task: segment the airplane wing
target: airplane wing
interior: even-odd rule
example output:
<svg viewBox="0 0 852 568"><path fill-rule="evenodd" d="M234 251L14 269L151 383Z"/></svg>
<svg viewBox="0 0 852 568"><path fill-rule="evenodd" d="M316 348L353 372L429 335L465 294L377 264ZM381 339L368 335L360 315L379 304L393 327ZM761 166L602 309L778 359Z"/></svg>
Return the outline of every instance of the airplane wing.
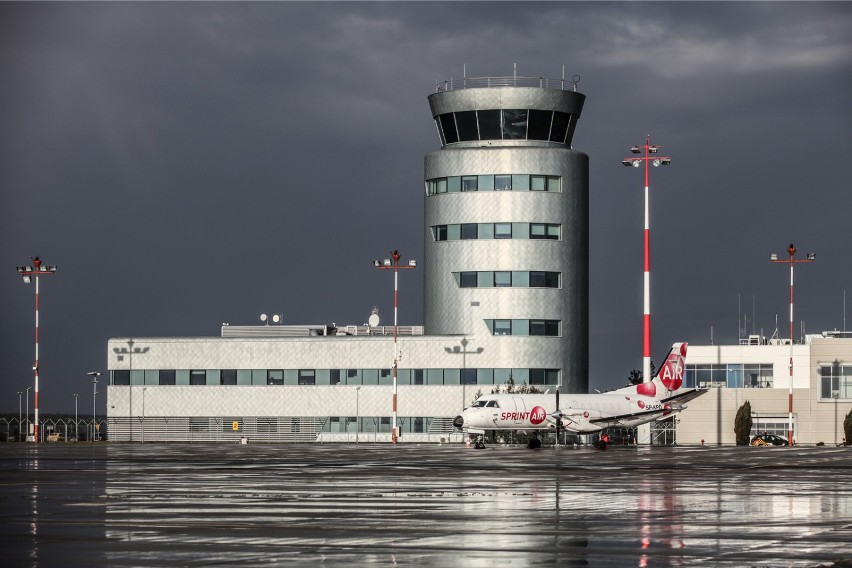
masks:
<svg viewBox="0 0 852 568"><path fill-rule="evenodd" d="M588 422L597 426L606 427L622 425L623 421L633 420L645 416L661 414L661 409L653 409L611 416L595 418L590 418ZM692 389L680 392L660 401L671 408L669 412L677 412L683 409L685 403L707 392L710 389Z"/></svg>
<svg viewBox="0 0 852 568"><path fill-rule="evenodd" d="M663 410L659 409L653 410L645 410L637 412L629 413L596 418L590 418L588 422L597 426L605 427L622 425L623 421L630 420L645 416L662 414Z"/></svg>
<svg viewBox="0 0 852 568"><path fill-rule="evenodd" d="M704 389L694 388L696 389L685 390L681 391L670 397L662 399L662 403L671 405L671 403L675 403L682 404L694 399L701 395L706 393L709 389Z"/></svg>

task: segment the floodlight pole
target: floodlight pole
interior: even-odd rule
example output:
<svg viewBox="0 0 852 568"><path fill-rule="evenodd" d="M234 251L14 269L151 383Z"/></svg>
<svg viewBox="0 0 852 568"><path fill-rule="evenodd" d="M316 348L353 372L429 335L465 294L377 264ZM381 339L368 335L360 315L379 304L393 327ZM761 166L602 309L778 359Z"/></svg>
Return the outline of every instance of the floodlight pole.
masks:
<svg viewBox="0 0 852 568"><path fill-rule="evenodd" d="M359 392L361 388L360 385L355 387L356 397L356 444L360 443L359 442L360 416L359 407ZM348 436L347 439L348 441Z"/></svg>
<svg viewBox="0 0 852 568"><path fill-rule="evenodd" d="M16 441L20 441L20 431L22 427L22 399L23 391L16 391L19 396L19 413L18 432Z"/></svg>
<svg viewBox="0 0 852 568"><path fill-rule="evenodd" d="M392 412L392 443L396 445L398 436L397 418L398 376L397 372L399 356L398 347L398 270L403 269L411 269L416 268L416 260L409 260L407 265L399 266L400 255L397 250L391 252L392 261L386 258L382 261L376 260L373 261L374 267L381 269L392 269L394 272L394 345L393 368L393 389Z"/></svg>
<svg viewBox="0 0 852 568"><path fill-rule="evenodd" d="M659 146L650 145L650 135L647 135L644 146L633 146L630 151L636 155L644 148L644 157L630 157L623 160L623 165L628 166L639 167L644 161L644 258L643 267L644 278L643 295L644 299L643 322L643 381L648 382L652 380L651 373L650 304L650 250L649 211L649 161L655 166L671 164L671 158L667 156L658 156L649 154L657 154Z"/></svg>
<svg viewBox="0 0 852 568"><path fill-rule="evenodd" d="M96 441L95 440L97 433L96 410L96 402L97 388L98 378L102 373L93 371L86 374L92 377L93 391L93 424L92 441Z"/></svg>
<svg viewBox="0 0 852 568"><path fill-rule="evenodd" d="M29 433L29 391L34 387L26 387L26 426L25 437L24 441L28 441Z"/></svg>
<svg viewBox="0 0 852 568"><path fill-rule="evenodd" d="M52 274L56 272L56 266L43 266L39 256L31 257L34 266L25 266L17 267L18 273L22 276L25 283L29 283L34 276L35 282L35 361L32 367L34 374L34 442L39 442L39 276Z"/></svg>
<svg viewBox="0 0 852 568"><path fill-rule="evenodd" d="M788 404L788 445L793 446L793 352L794 338L793 334L794 294L794 264L812 262L815 260L815 253L808 253L805 259L794 259L794 255L798 251L792 242L787 249L789 256L789 260L784 260L778 259L778 254L772 254L770 258L771 262L776 263L789 263L790 267L790 319L789 323L790 341L789 379Z"/></svg>

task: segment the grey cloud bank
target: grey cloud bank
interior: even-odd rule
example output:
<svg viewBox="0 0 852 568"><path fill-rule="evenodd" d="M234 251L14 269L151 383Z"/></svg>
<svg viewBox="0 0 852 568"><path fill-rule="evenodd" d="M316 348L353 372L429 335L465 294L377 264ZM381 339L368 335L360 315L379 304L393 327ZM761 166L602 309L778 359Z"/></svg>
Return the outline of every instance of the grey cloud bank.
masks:
<svg viewBox="0 0 852 568"><path fill-rule="evenodd" d="M221 322L253 323L260 312L281 312L290 323L364 322L375 304L387 321L392 315L392 281L368 262L397 247L406 259L423 257L423 156L440 146L426 100L436 80L473 76L518 74L551 77L581 75L579 90L588 96L573 144L591 160L591 385L602 390L625 382L630 369L641 367L642 261L642 175L619 163L648 133L673 159L673 166L651 172L652 348L657 361L673 341L709 342L712 325L716 342L735 342L738 325L772 334L777 313L783 336L788 315L788 274L768 261L769 252L783 253L791 241L818 261L796 272L796 328L810 332L843 327L843 290L852 291L848 230L850 203L845 141L852 118L852 6L845 3L503 3L57 3L0 5L0 255L8 273L1 279L0 382L4 411L15 411L15 392L32 385L33 293L12 270L37 254L60 270L41 287L41 412L73 409L73 394L92 391L84 372L105 369L106 339L115 336L215 335ZM401 276L400 323L422 323L422 274Z"/></svg>

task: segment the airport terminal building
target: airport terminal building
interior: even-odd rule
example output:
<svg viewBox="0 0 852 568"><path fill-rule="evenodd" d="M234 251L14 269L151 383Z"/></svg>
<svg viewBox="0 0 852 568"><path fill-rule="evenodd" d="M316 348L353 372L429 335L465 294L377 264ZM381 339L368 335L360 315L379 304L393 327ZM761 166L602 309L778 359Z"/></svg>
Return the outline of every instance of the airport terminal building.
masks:
<svg viewBox="0 0 852 568"><path fill-rule="evenodd" d="M452 419L478 395L510 382L568 393L588 393L588 278L589 264L588 157L570 146L585 99L570 81L511 77L474 79L438 84L429 101L441 148L426 156L424 182L424 325L398 328L398 429L400 442L462 441L462 434L453 432ZM219 336L112 338L108 343L107 430L112 441L234 442L242 439L273 442L392 441L394 330L371 317L367 325L223 325ZM688 409L650 427L651 438L641 444L734 444L734 414L747 399L752 406L754 430L787 435L789 363L793 358L794 439L801 444L843 442L842 420L852 407L852 338L844 333L824 333L790 345L789 340L746 337L736 345L689 345L684 386L710 388L708 393L690 402Z"/></svg>
<svg viewBox="0 0 852 568"><path fill-rule="evenodd" d="M481 392L512 382L574 393L588 391L588 157L570 146L585 99L571 81L513 77L471 79L440 83L428 98L441 147L425 157L424 200L424 325L398 329L398 419L401 441L438 441L451 438L451 420ZM371 317L371 325L305 325L223 326L219 337L177 338L112 338L108 344L107 424L110 439L116 441L227 441L241 438L274 441L390 440L392 423L394 328L378 325Z"/></svg>
<svg viewBox="0 0 852 568"><path fill-rule="evenodd" d="M844 442L843 421L852 408L852 333L831 331L799 338L791 347L789 339L767 338L754 335L742 338L738 345L690 345L686 361L684 386L709 388L710 392L690 402L688 408L673 419L678 444L735 444L734 421L737 410L748 400L752 409L753 433L767 432L787 437L789 424L790 360L793 362L792 386L793 398L793 436L795 443L835 445Z"/></svg>

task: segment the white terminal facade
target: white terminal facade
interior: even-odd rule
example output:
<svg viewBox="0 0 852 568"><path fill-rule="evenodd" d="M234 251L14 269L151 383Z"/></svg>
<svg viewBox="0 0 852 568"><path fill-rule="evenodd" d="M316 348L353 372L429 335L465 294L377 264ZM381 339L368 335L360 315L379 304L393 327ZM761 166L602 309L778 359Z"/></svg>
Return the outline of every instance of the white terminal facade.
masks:
<svg viewBox="0 0 852 568"><path fill-rule="evenodd" d="M588 392L588 191L588 156L570 147L585 98L571 81L511 77L477 79L440 83L429 101L442 148L426 156L424 183L424 326L399 326L398 411L399 442L461 441L450 421L477 396L511 380L565 393ZM178 337L112 338L108 343L107 429L110 441L232 442L242 438L274 442L391 441L394 342L392 326L265 325L224 326L219 337ZM733 444L733 416L746 399L752 404L754 429L787 435L790 341L751 339L734 346L689 345L685 386L718 387L689 403L689 409L652 427L652 443ZM852 341L839 334L827 334L793 345L794 432L798 443L835 443L843 440L842 420L852 407Z"/></svg>

